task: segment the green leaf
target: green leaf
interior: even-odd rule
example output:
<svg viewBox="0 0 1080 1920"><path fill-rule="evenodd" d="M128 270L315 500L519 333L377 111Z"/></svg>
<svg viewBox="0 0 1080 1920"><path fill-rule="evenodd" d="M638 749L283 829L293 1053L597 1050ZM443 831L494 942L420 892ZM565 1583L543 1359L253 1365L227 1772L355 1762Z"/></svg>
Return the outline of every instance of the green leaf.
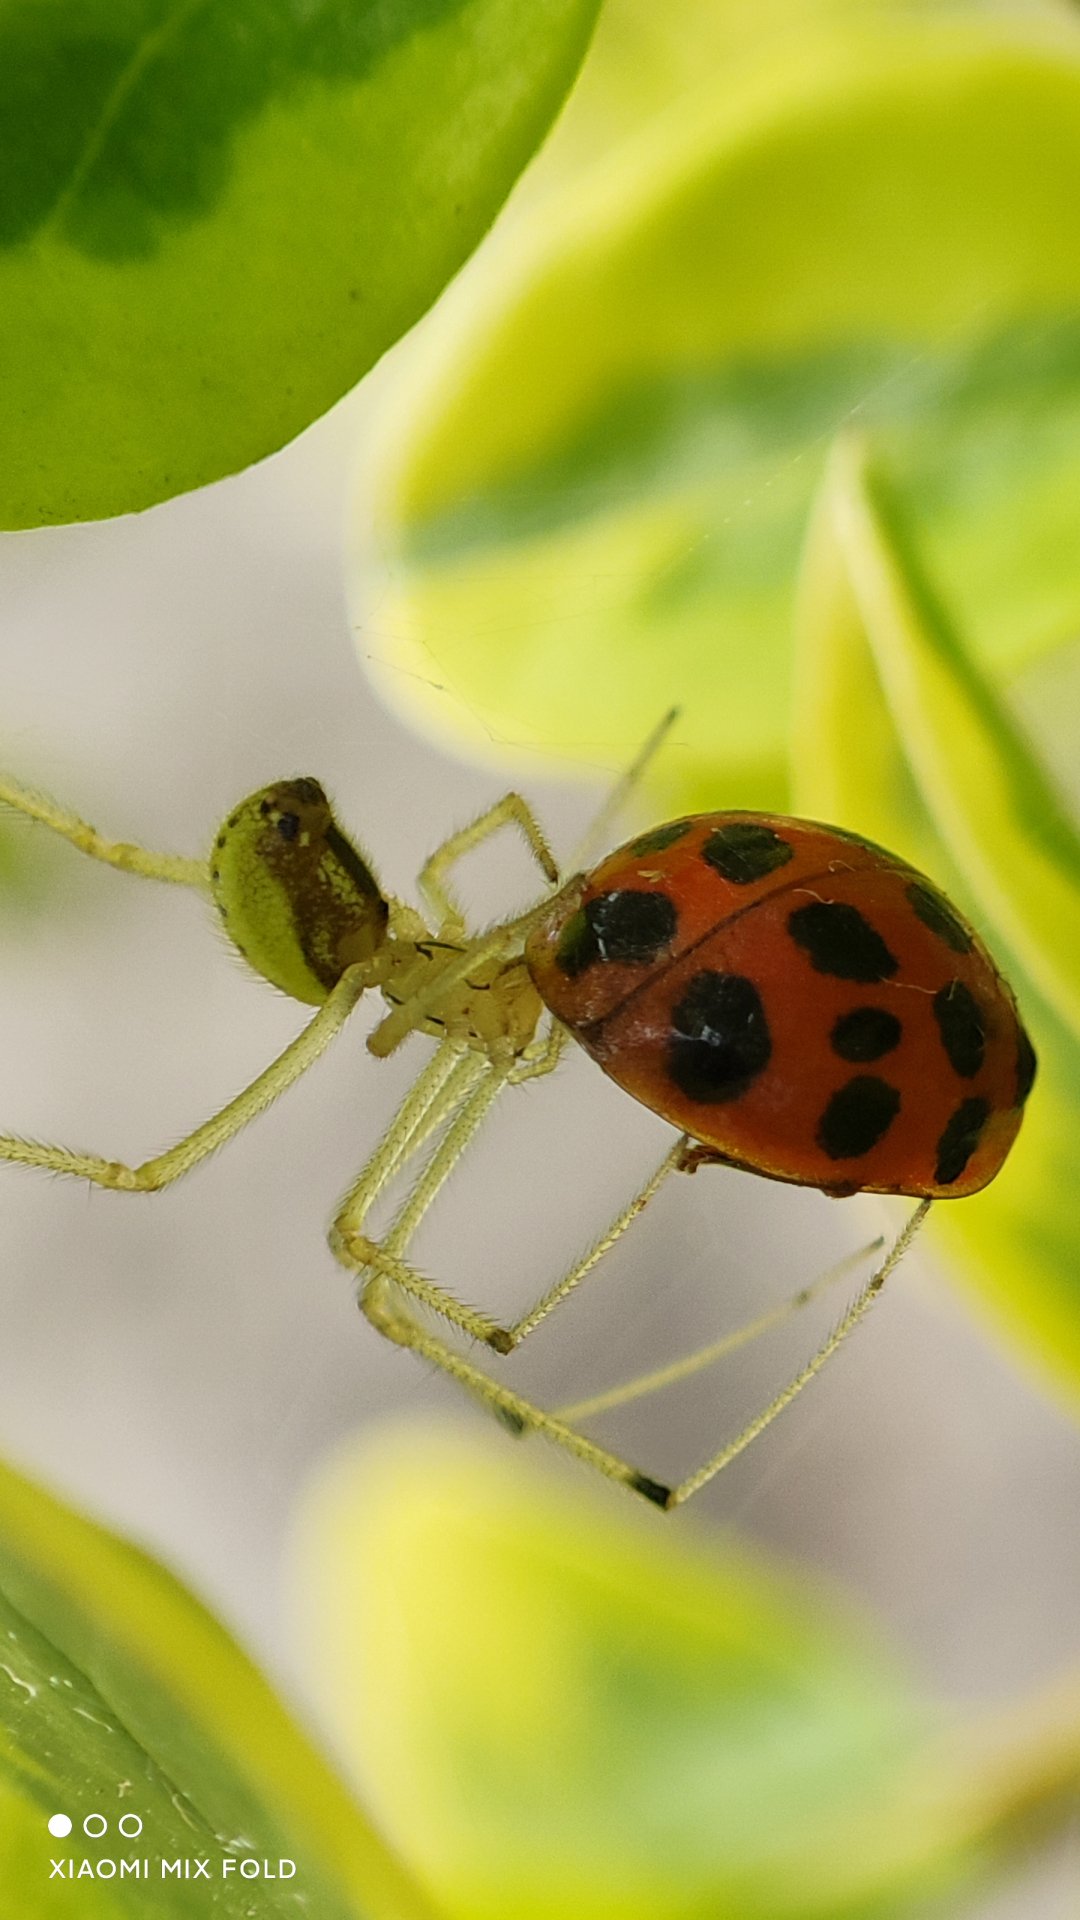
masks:
<svg viewBox="0 0 1080 1920"><path fill-rule="evenodd" d="M256 1910L262 1920L310 1911L323 1920L433 1920L432 1910L234 1643L175 1580L146 1556L62 1507L5 1469L0 1469L0 1881L12 1912L33 1920L73 1911L65 1891L92 1920L171 1920L212 1911L236 1920ZM53 1858L74 1862L147 1858L148 1878L81 1878L77 1895L49 1874ZM240 1861L295 1861L295 1877L267 1879L242 1876ZM212 1886L205 1878L162 1876L161 1860L208 1859ZM45 1822L59 1812L75 1822L70 1839L51 1838ZM81 1822L91 1813L108 1820L107 1835L84 1839ZM117 1823L125 1813L142 1817L143 1835L121 1839Z"/></svg>
<svg viewBox="0 0 1080 1920"><path fill-rule="evenodd" d="M909 1902L951 1883L961 1873L975 1793L960 1812L956 1778L940 1772L926 1745L932 1719L861 1622L834 1596L726 1540L719 1552L693 1551L666 1521L553 1487L526 1455L493 1433L488 1444L444 1426L396 1433L342 1455L318 1486L301 1541L309 1661L331 1722L403 1856L458 1920L760 1920L842 1920L910 1911Z"/></svg>
<svg viewBox="0 0 1080 1920"><path fill-rule="evenodd" d="M563 99L592 26L599 0L316 0L187 0L0 0L0 358L5 392L0 524L22 526L130 511L231 472L279 447L337 400L419 316L475 245Z"/></svg>
<svg viewBox="0 0 1080 1920"><path fill-rule="evenodd" d="M444 315L402 360L364 510L375 514L376 538L363 546L356 587L365 652L382 687L410 716L492 758L527 747L621 763L674 699L684 706L679 745L685 803L723 786L731 804L775 803L785 793L783 709L789 682L790 609L798 552L826 444L852 414L882 439L928 553L985 659L1016 662L1050 646L1080 620L1080 554L1071 519L1080 467L1080 30L1064 14L1024 25L979 15L904 20L872 7L856 22L792 31L769 55L676 94L632 136L504 227Z"/></svg>
<svg viewBox="0 0 1080 1920"><path fill-rule="evenodd" d="M964 652L896 530L895 507L883 510L880 478L870 492L858 451L848 444L833 458L808 540L799 599L799 666L793 758L794 796L799 809L878 839L930 873L979 924L1017 991L1041 1063L1020 1136L1001 1174L982 1194L935 1207L930 1227L957 1257L977 1298L1076 1403L1080 1382L1080 1228L1074 1198L1080 1155L1080 1038L1061 1016L1080 1008L1080 874L1075 827L1000 694Z"/></svg>
<svg viewBox="0 0 1080 1920"><path fill-rule="evenodd" d="M914 561L880 487L873 491L858 450L850 441L838 451L828 486L834 529L861 620L920 791L951 853L983 907L1040 988L1080 1035L1080 833L1017 723L987 677L975 669Z"/></svg>

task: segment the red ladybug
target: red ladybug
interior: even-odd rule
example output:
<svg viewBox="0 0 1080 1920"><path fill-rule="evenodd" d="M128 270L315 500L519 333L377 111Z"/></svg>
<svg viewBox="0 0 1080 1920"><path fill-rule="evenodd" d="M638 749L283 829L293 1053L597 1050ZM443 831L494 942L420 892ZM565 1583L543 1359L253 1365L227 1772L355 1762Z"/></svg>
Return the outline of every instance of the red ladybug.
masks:
<svg viewBox="0 0 1080 1920"><path fill-rule="evenodd" d="M937 1199L974 1194L998 1173L1017 1133L1037 1062L1011 992L975 931L931 882L892 853L836 828L786 817L741 812L698 815L667 824L631 840L561 891L526 943L528 969L547 1006L615 1082L704 1146L692 1161L714 1160L838 1195L867 1190Z"/></svg>

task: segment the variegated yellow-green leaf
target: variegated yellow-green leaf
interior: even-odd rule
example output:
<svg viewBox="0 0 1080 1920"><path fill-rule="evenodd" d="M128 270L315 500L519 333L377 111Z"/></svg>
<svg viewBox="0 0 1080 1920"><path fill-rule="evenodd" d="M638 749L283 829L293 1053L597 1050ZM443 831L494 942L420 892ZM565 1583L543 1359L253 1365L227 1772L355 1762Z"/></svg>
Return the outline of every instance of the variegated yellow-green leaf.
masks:
<svg viewBox="0 0 1080 1920"><path fill-rule="evenodd" d="M1041 1062L1018 1142L996 1181L982 1194L936 1207L932 1226L958 1255L980 1297L1075 1400L1080 1387L1080 1223L1074 1199L1080 1168L1080 1038L1064 1017L1080 1010L1080 866L1074 825L999 692L974 667L895 530L895 509L883 511L880 479L871 492L857 449L839 448L818 505L805 559L799 603L800 659L793 752L795 801L802 810L877 838L925 869L967 908L1012 979Z"/></svg>
<svg viewBox="0 0 1080 1920"><path fill-rule="evenodd" d="M857 448L850 441L839 448L828 491L838 545L889 705L922 794L958 866L995 925L1014 948L1034 980L1080 1035L1080 833L1022 732L986 678L975 671L943 611L905 560L896 526L872 491Z"/></svg>
<svg viewBox="0 0 1080 1920"><path fill-rule="evenodd" d="M490 757L530 747L618 765L673 701L681 702L681 800L754 804L783 797L792 588L806 517L827 442L849 417L871 424L889 450L928 553L986 660L1016 662L1052 644L1080 618L1080 553L1071 512L1080 479L1080 21L1063 10L1021 23L974 12L911 16L871 7L770 44L768 60L707 72L590 167L549 187L494 243L402 367L361 513L375 516L375 539L358 536L359 647L386 691L407 713Z"/></svg>
<svg viewBox="0 0 1080 1920"><path fill-rule="evenodd" d="M488 1446L442 1425L389 1436L340 1457L318 1488L301 1546L309 1661L333 1727L396 1846L454 1920L805 1920L864 1920L927 1911L919 1900L964 1872L971 1817L927 1750L934 1719L863 1625L837 1598L729 1542L711 1555L689 1550L660 1516L640 1521L596 1497L557 1491L530 1459L493 1433Z"/></svg>
<svg viewBox="0 0 1080 1920"><path fill-rule="evenodd" d="M63 1507L4 1468L0 1470L0 1881L5 1912L24 1920L48 1920L77 1911L89 1920L182 1920L211 1911L225 1920L293 1920L305 1913L327 1920L435 1920L434 1913L349 1796L226 1633L173 1578L146 1556ZM54 1860L72 1861L78 1887L51 1873ZM46 1823L59 1814L73 1822L69 1836L52 1836Z"/></svg>
<svg viewBox="0 0 1080 1920"><path fill-rule="evenodd" d="M599 0L311 0L219 0L213 5L141 0L0 0L0 524L17 527L136 509L244 466L281 445L339 398L423 311L476 243L561 102L588 38Z"/></svg>

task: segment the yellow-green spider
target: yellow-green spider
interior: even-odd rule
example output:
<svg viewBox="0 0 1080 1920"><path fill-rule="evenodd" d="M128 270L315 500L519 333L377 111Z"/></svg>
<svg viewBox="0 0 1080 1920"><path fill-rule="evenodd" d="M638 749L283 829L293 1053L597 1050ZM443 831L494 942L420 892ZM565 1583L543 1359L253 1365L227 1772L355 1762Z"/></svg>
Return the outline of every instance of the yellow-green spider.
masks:
<svg viewBox="0 0 1080 1920"><path fill-rule="evenodd" d="M338 1209L328 1236L334 1255L354 1278L360 1310L381 1334L450 1374L518 1433L536 1431L663 1509L681 1505L746 1447L818 1371L875 1300L934 1197L973 1190L997 1171L1015 1134L1035 1063L1009 991L975 934L925 878L869 842L775 815L711 814L653 829L565 883L531 807L511 792L435 849L417 882L428 917L384 892L366 859L340 829L317 780L284 779L246 798L226 818L204 862L107 840L84 821L31 790L0 778L0 799L112 867L208 894L238 952L265 980L316 1011L308 1026L246 1090L172 1148L136 1167L65 1148L0 1137L0 1157L133 1193L157 1192L188 1172L284 1093L329 1046L368 989L389 1005L366 1044L380 1058L418 1031L435 1042L430 1057ZM490 1375L416 1314L423 1308L497 1355L509 1355L582 1283L671 1175L712 1161L846 1194L865 1187L917 1195L920 1204L829 1336L795 1377L746 1428L674 1487L661 1483L587 1437L578 1421L686 1377L794 1313L836 1275L830 1274L711 1346L571 1407L545 1411ZM502 1092L551 1072L572 1035L613 1078L681 1129L670 1150L593 1246L518 1321L502 1326L421 1273L406 1257L413 1234L475 1132ZM546 881L543 896L527 913L472 934L448 885L455 862L506 826L520 830ZM368 1231L373 1205L405 1174L412 1179L381 1238ZM601 822L622 802L658 735L617 787ZM905 1022L919 1018L910 1058L900 1071Z"/></svg>

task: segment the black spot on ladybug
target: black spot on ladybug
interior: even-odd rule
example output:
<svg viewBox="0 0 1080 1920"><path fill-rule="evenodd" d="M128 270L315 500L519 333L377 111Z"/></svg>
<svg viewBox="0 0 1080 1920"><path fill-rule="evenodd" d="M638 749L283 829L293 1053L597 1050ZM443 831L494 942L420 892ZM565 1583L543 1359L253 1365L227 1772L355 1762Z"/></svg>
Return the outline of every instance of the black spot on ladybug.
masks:
<svg viewBox="0 0 1080 1920"><path fill-rule="evenodd" d="M597 895L567 921L556 948L556 961L563 972L573 978L598 961L640 965L651 962L670 944L677 927L678 915L672 900L663 892L623 889Z"/></svg>
<svg viewBox="0 0 1080 1920"><path fill-rule="evenodd" d="M983 1097L965 1099L952 1115L938 1142L937 1159L934 1178L937 1185L950 1185L960 1178L978 1145L984 1128L991 1112L990 1102Z"/></svg>
<svg viewBox="0 0 1080 1920"><path fill-rule="evenodd" d="M836 1020L830 1036L833 1049L841 1058L852 1063L863 1063L873 1061L894 1050L902 1037L902 1025L896 1015L884 1008L869 1005L856 1008Z"/></svg>
<svg viewBox="0 0 1080 1920"><path fill-rule="evenodd" d="M876 1076L860 1075L851 1079L832 1096L820 1120L816 1136L818 1144L832 1160L857 1158L869 1152L886 1133L900 1110L901 1096L896 1088Z"/></svg>
<svg viewBox="0 0 1080 1920"><path fill-rule="evenodd" d="M924 881L912 881L906 888L906 895L915 913L925 926L942 940L955 952L964 953L971 951L974 937L944 896Z"/></svg>
<svg viewBox="0 0 1080 1920"><path fill-rule="evenodd" d="M934 995L933 1010L947 1056L955 1072L964 1078L973 1078L980 1070L984 1062L986 1032L984 1019L980 1007L967 987L960 980L953 980Z"/></svg>
<svg viewBox="0 0 1080 1920"><path fill-rule="evenodd" d="M702 848L702 858L726 880L737 885L746 885L758 880L790 861L794 853L792 846L771 828L753 821L734 821L712 832Z"/></svg>
<svg viewBox="0 0 1080 1920"><path fill-rule="evenodd" d="M753 982L744 976L705 970L694 975L672 1015L673 1031L668 1043L667 1069L674 1084L691 1099L712 1104L738 1099L768 1063L773 1047L761 998Z"/></svg>
<svg viewBox="0 0 1080 1920"><path fill-rule="evenodd" d="M647 855L664 851L686 836L692 824L689 819L682 819L658 827L640 836L629 845L628 852L635 856Z"/></svg>
<svg viewBox="0 0 1080 1920"><path fill-rule="evenodd" d="M1023 1105L1026 1101L1034 1083L1037 1070L1037 1057L1029 1037L1024 1027L1020 1024L1018 1033L1016 1105Z"/></svg>
<svg viewBox="0 0 1080 1920"><path fill-rule="evenodd" d="M815 971L839 978L869 983L881 982L897 972L899 963L879 934L856 908L846 903L815 900L793 911L789 916L788 927L793 939L804 949Z"/></svg>

